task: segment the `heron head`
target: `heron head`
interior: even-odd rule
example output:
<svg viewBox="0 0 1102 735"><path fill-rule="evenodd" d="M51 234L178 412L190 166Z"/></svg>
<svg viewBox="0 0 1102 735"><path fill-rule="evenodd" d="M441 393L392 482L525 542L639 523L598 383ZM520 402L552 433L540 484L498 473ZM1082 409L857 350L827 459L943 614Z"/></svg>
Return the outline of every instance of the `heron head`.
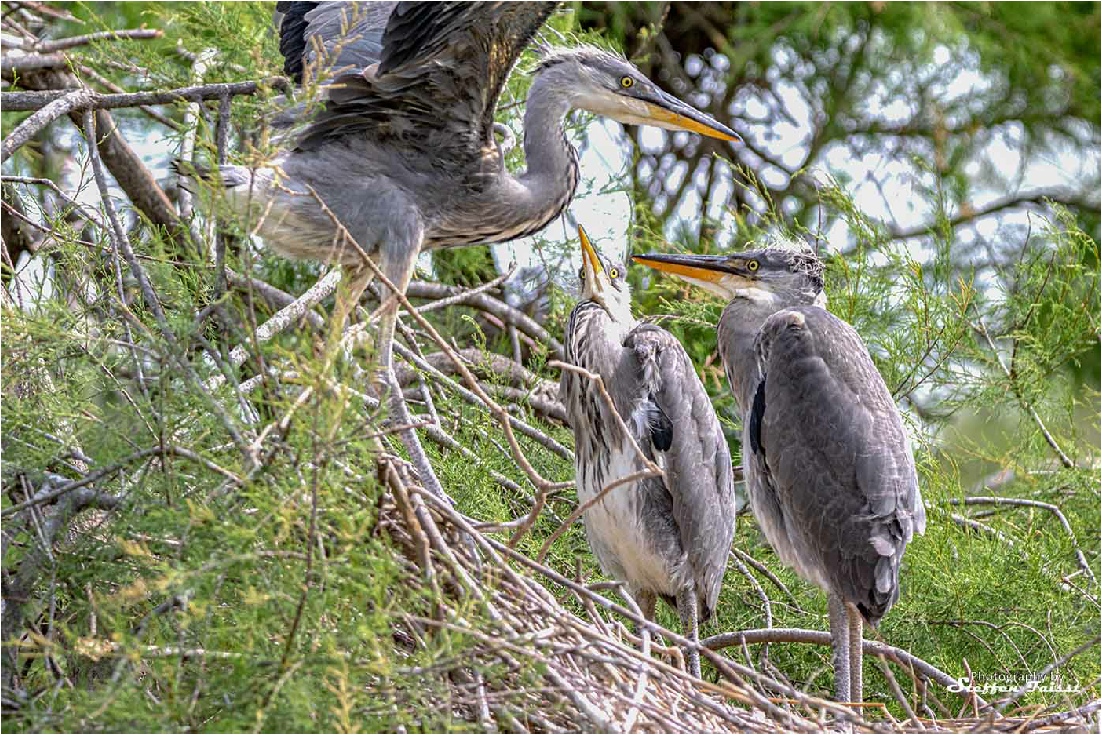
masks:
<svg viewBox="0 0 1102 735"><path fill-rule="evenodd" d="M770 303L779 308L791 305L825 305L823 264L809 248L766 247L733 254L712 256L683 254L649 254L633 257L634 261L679 277L727 300L745 299L758 303Z"/></svg>
<svg viewBox="0 0 1102 735"><path fill-rule="evenodd" d="M682 130L728 141L740 140L737 134L728 127L660 89L626 59L591 46L582 46L573 49L550 52L544 59L536 73L555 73L557 85L565 90L573 106L626 124L654 126L671 130Z"/></svg>
<svg viewBox="0 0 1102 735"><path fill-rule="evenodd" d="M631 300L630 290L626 278L626 267L612 262L598 253L589 240L583 227L579 225L578 231L582 252L582 265L579 275L582 286L582 300L591 301L603 307L613 321L627 324L632 321L630 306Z"/></svg>

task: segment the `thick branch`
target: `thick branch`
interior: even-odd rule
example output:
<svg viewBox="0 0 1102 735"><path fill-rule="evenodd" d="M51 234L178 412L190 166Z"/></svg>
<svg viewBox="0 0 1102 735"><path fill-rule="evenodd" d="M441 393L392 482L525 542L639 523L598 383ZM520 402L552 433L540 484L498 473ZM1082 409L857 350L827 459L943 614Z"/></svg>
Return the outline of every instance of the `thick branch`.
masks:
<svg viewBox="0 0 1102 735"><path fill-rule="evenodd" d="M709 637L701 642L702 646L712 650L716 650L744 644L765 643L808 643L820 645L832 645L830 632L801 629L769 628L724 633ZM904 668L911 669L946 687L957 687L961 684L957 679L902 649L872 640L862 640L862 650L866 655L883 656L896 662ZM990 706L976 694L971 693L979 706L985 708Z"/></svg>
<svg viewBox="0 0 1102 735"><path fill-rule="evenodd" d="M268 88L288 89L289 81L282 77L271 77L264 80L191 86L169 90L114 94L103 94L89 89L90 97L80 105L69 109L95 109L100 110L176 103L184 101L193 102L218 99L228 96L251 95ZM25 111L38 110L55 101L64 98L72 92L53 89L37 91L0 93L0 105L6 111Z"/></svg>
<svg viewBox="0 0 1102 735"><path fill-rule="evenodd" d="M965 208L949 220L950 227L954 228L971 221L983 218L1013 208L1029 205L1041 205L1049 201L1071 207L1084 207L1097 206L1073 198L1066 192L1042 192L1017 195L999 200L985 207L977 209ZM933 228L932 223L908 229L891 229L888 235L893 239L905 239L923 236L929 233Z"/></svg>
<svg viewBox="0 0 1102 735"><path fill-rule="evenodd" d="M0 162L7 160L11 155L57 118L74 110L85 108L96 95L94 91L87 88L82 88L64 93L23 121L0 145Z"/></svg>

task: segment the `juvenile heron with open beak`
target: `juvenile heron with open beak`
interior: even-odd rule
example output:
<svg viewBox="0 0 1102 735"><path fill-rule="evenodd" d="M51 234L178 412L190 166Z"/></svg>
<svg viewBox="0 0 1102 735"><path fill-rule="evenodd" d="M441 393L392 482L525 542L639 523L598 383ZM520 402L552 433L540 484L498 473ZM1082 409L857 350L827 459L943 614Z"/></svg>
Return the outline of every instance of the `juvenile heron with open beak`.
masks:
<svg viewBox="0 0 1102 735"><path fill-rule="evenodd" d="M736 509L729 449L707 393L681 343L665 329L633 319L625 266L600 257L579 227L583 256L581 301L570 314L565 337L566 361L601 376L616 410L642 453L664 470L664 477L650 477L614 487L583 514L587 539L605 574L624 582L646 618L652 621L658 596L676 608L687 638L698 642L698 620L709 620L716 606L735 529ZM559 392L575 436L576 482L580 504L590 501L611 484L643 469L638 454L612 414L612 408L591 379L563 370ZM686 654L691 673L700 676L699 652L694 649Z"/></svg>
<svg viewBox="0 0 1102 735"><path fill-rule="evenodd" d="M875 626L898 598L900 561L915 532L924 532L925 518L913 457L899 413L861 338L850 325L827 312L822 263L811 250L771 247L725 256L654 254L635 257L635 261L675 275L729 301L718 323L718 346L734 396L743 416L743 466L753 511L768 541L786 564L827 591L837 698L841 703L862 701L862 619Z"/></svg>

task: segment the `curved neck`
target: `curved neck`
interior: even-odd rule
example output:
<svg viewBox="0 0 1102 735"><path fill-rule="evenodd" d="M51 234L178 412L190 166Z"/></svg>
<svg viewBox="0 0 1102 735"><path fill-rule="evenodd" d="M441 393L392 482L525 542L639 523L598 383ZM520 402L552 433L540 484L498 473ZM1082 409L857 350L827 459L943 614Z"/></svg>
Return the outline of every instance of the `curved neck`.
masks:
<svg viewBox="0 0 1102 735"><path fill-rule="evenodd" d="M718 346L734 396L744 417L751 407L754 394L760 381L756 340L759 330L769 316L778 309L773 304L761 304L737 298L729 303L721 315L717 328Z"/></svg>
<svg viewBox="0 0 1102 735"><path fill-rule="evenodd" d="M526 102L523 146L528 169L516 179L529 193L529 201L525 203L535 212L543 211L551 217L558 214L572 199L579 177L577 154L566 138L564 120L572 107L569 93L553 83L551 74L543 73L536 76L532 83Z"/></svg>

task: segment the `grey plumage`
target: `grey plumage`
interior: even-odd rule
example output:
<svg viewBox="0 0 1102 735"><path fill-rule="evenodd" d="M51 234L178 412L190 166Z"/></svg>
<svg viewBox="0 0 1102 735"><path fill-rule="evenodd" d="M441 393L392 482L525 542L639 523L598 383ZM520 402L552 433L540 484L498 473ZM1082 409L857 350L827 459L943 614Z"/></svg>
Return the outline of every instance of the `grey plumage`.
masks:
<svg viewBox="0 0 1102 735"><path fill-rule="evenodd" d="M236 165L221 168L229 200L243 212L250 210L266 243L286 256L344 264L352 268L348 302L357 301L368 281L362 253L373 256L388 279L404 290L420 249L506 241L539 231L563 210L574 194L579 177L576 153L565 138L563 122L570 109L582 108L626 122L689 130L729 140L737 138L728 128L659 90L624 58L589 47L552 52L534 74L524 115L526 170L515 177L507 172L493 132L496 103L515 61L557 5L548 2L324 3L281 2L280 49L286 57L285 70L297 79L320 82L321 109L293 108L300 118L288 148L256 171ZM379 362L388 367L395 306L391 298L380 322ZM339 235L333 219L339 220L356 244ZM339 303L338 318L351 307Z"/></svg>
<svg viewBox="0 0 1102 735"><path fill-rule="evenodd" d="M584 514L587 539L604 572L625 583L647 617L652 617L657 596L675 606L690 636L696 636L696 615L707 621L715 610L736 522L732 467L726 440L707 394L684 348L670 333L654 325L638 323L630 314L630 297L623 267L588 258L583 298L569 317L564 345L568 362L600 375L632 437L647 457L663 468L665 477L653 477L616 487ZM609 405L589 379L564 370L559 391L575 436L576 472L579 502L586 503L612 482L642 469L633 448L613 417ZM694 652L688 658L699 675L699 661ZM590 247L582 232L583 248Z"/></svg>
<svg viewBox="0 0 1102 735"><path fill-rule="evenodd" d="M280 44L289 74L306 81L318 81L324 104L319 109L293 108L303 119L281 122L294 143L268 163L254 170L237 165L221 168L229 203L248 216L266 243L283 255L346 265L347 289L338 297L333 321L339 327L358 302L374 273L364 258L371 258L399 294L407 288L419 252L424 248L500 242L539 231L558 215L572 198L579 179L576 153L566 140L562 122L572 108L583 108L627 122L643 122L735 140L733 131L661 91L624 59L588 48L559 53L533 76L526 109L524 147L528 170L516 177L505 171L504 157L494 138L494 116L499 95L519 55L557 5L544 2L402 2L390 3L278 3L283 14ZM382 379L390 385L390 415L400 423L412 423L392 374L392 344L399 300L386 289L379 311L376 355ZM427 485L442 493L413 431L401 435Z"/></svg>
<svg viewBox="0 0 1102 735"><path fill-rule="evenodd" d="M836 682L840 700L861 700L860 617L875 626L899 597L899 567L907 543L925 528L925 517L912 455L900 415L862 340L852 327L826 311L821 262L807 249L764 248L729 256L645 255L635 260L674 274L729 299L718 324L718 345L734 395L744 416L744 469L754 515L781 559L831 595L831 622L836 644Z"/></svg>

